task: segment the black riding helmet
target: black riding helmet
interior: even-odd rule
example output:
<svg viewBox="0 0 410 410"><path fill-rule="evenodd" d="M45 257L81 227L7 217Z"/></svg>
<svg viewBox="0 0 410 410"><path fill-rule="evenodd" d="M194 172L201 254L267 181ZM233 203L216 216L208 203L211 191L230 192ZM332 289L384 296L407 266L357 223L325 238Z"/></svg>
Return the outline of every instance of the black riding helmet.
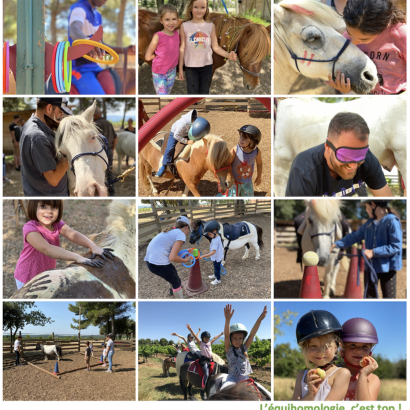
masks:
<svg viewBox="0 0 410 410"><path fill-rule="evenodd" d="M215 220L212 220L207 222L204 227L204 233L202 233L206 236L208 232L212 232L212 231L216 230L219 232L220 228L220 224Z"/></svg>
<svg viewBox="0 0 410 410"><path fill-rule="evenodd" d="M211 336L209 332L207 331L205 331L201 333L201 341L203 341L203 338L206 337L210 338Z"/></svg>
<svg viewBox="0 0 410 410"><path fill-rule="evenodd" d="M327 334L332 333L339 333L342 331L342 327L339 321L334 315L327 311L323 310L312 310L304 315L300 318L297 324L296 331L297 343L299 344L304 341Z"/></svg>
<svg viewBox="0 0 410 410"><path fill-rule="evenodd" d="M187 337L188 342L189 341L189 337L193 338L192 334L190 332Z"/></svg>
<svg viewBox="0 0 410 410"><path fill-rule="evenodd" d="M251 125L245 125L238 129L239 132L243 132L250 135L252 139L256 141L256 144L259 144L261 140L261 133L259 129L255 126Z"/></svg>
<svg viewBox="0 0 410 410"><path fill-rule="evenodd" d="M198 117L193 122L189 130L188 135L189 139L195 141L202 139L205 135L209 134L210 130L211 127L209 122L204 118L200 117Z"/></svg>
<svg viewBox="0 0 410 410"><path fill-rule="evenodd" d="M361 204L363 204L367 203L371 205L371 203L374 203L376 205L374 209L372 209L372 214L375 219L376 219L375 211L377 207L385 208L389 206L388 205L390 201L388 200L379 200L368 199L364 200L360 200Z"/></svg>

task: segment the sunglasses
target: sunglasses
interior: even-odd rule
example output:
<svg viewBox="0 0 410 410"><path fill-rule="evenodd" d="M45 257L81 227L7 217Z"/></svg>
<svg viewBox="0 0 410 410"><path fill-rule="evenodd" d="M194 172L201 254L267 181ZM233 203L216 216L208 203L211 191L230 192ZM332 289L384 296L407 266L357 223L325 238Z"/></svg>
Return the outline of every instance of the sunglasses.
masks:
<svg viewBox="0 0 410 410"><path fill-rule="evenodd" d="M337 148L327 139L326 143L335 153L336 158L339 162L346 163L360 163L364 161L369 148L368 146L361 148L355 148L342 146Z"/></svg>

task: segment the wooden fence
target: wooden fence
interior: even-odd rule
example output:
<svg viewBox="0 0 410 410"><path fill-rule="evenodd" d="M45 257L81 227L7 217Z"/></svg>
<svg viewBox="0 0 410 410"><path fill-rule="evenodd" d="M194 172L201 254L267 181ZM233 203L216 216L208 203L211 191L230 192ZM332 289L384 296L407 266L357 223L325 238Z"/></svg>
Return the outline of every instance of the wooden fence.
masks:
<svg viewBox="0 0 410 410"><path fill-rule="evenodd" d="M159 207L156 204L154 200L150 200L152 212L142 212L138 213L138 228L139 242L150 239L160 232L165 228L173 225L177 216L185 215L191 220L198 219L209 220L230 217L238 217L244 215L255 215L261 213L271 213L272 205L271 200L250 200L246 203L240 200L232 200L227 203L220 203L212 200L209 204L201 205L194 205L190 199L188 205Z"/></svg>

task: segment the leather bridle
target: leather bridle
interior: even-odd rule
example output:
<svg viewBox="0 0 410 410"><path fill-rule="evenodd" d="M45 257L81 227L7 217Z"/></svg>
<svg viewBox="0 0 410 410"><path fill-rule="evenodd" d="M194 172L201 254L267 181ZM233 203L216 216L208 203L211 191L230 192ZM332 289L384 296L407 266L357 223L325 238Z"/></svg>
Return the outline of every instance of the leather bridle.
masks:
<svg viewBox="0 0 410 410"><path fill-rule="evenodd" d="M318 236L324 235L328 236L332 236L333 232L335 232L335 240L336 238L337 224L335 221L335 225L333 230L329 232L323 233L319 233L312 235L311 235L309 230L309 234L311 239Z"/></svg>

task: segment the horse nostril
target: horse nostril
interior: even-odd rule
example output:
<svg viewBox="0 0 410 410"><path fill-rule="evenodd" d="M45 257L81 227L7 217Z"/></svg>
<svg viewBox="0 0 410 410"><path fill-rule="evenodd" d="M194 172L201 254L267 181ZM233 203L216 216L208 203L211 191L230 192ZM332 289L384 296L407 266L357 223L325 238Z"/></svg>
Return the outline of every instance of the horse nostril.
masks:
<svg viewBox="0 0 410 410"><path fill-rule="evenodd" d="M367 71L366 70L363 74L363 76L366 80L370 81L373 81L374 79L374 77Z"/></svg>

